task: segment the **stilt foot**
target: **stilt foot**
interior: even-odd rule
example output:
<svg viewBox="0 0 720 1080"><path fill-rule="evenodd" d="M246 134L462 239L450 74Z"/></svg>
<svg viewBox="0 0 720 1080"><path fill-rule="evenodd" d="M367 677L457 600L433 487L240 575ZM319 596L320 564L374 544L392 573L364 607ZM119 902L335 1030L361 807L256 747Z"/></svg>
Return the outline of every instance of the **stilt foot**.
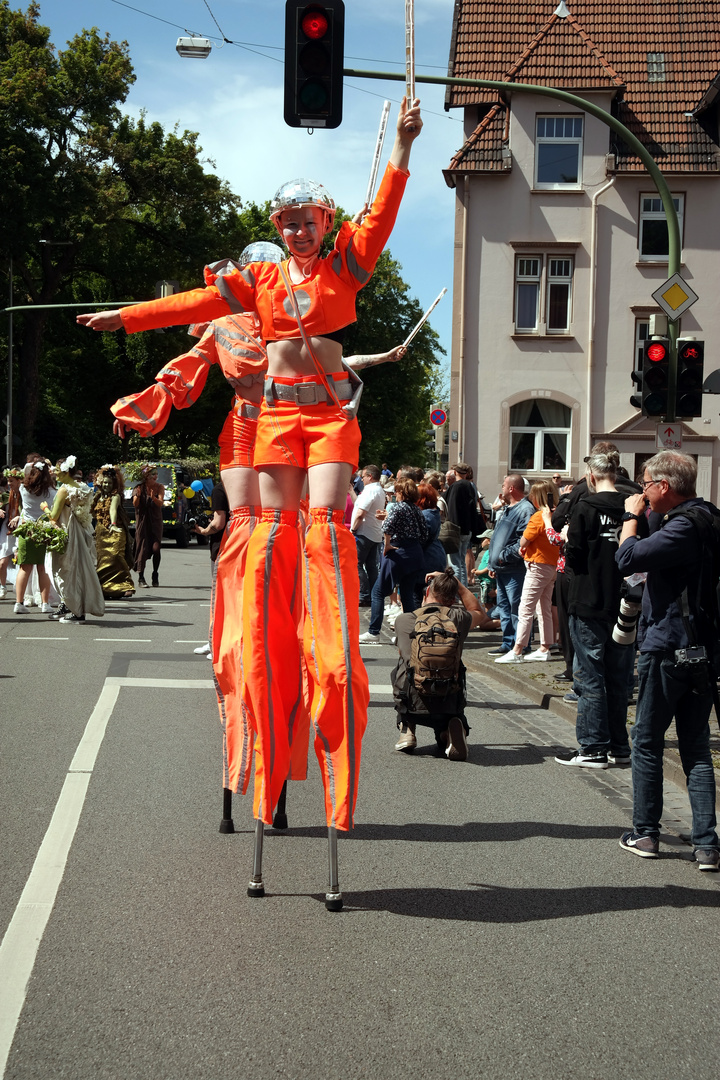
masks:
<svg viewBox="0 0 720 1080"><path fill-rule="evenodd" d="M219 832L222 834L231 834L235 833L234 822L232 818L223 818L220 823Z"/></svg>
<svg viewBox="0 0 720 1080"><path fill-rule="evenodd" d="M263 881L251 879L248 885L247 892L247 896L253 898L260 898L265 896L265 891Z"/></svg>
<svg viewBox="0 0 720 1080"><path fill-rule="evenodd" d="M341 911L343 907L343 898L341 892L333 893L328 892L325 896L325 906L328 911Z"/></svg>
<svg viewBox="0 0 720 1080"><path fill-rule="evenodd" d="M284 830L288 828L288 819L286 813L281 813L277 811L273 819L273 828L277 830Z"/></svg>

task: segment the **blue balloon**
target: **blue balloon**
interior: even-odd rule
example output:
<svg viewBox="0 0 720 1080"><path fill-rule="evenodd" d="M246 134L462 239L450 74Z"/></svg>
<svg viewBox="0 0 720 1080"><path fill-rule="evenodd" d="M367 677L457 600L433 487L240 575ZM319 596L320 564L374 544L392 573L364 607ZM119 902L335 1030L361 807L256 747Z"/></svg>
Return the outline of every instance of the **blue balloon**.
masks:
<svg viewBox="0 0 720 1080"><path fill-rule="evenodd" d="M203 486L202 481L198 480L193 480L190 486L194 492L198 493L203 490Z"/></svg>

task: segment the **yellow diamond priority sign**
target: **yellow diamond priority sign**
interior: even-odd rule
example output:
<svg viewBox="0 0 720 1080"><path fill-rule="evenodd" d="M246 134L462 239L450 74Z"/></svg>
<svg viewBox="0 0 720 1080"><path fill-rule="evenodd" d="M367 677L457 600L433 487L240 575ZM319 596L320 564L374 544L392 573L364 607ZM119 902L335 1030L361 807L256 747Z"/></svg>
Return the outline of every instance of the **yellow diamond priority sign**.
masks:
<svg viewBox="0 0 720 1080"><path fill-rule="evenodd" d="M675 274L651 295L671 320L676 320L697 301L698 296L679 274Z"/></svg>

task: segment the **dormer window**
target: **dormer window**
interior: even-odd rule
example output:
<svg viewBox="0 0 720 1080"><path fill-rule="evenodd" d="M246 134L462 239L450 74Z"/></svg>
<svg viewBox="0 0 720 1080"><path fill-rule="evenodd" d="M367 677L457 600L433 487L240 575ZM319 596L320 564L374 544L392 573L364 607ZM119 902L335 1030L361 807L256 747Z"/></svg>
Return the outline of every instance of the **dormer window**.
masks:
<svg viewBox="0 0 720 1080"><path fill-rule="evenodd" d="M535 189L555 189L580 188L582 183L583 115L578 114L566 116L536 116L535 181Z"/></svg>

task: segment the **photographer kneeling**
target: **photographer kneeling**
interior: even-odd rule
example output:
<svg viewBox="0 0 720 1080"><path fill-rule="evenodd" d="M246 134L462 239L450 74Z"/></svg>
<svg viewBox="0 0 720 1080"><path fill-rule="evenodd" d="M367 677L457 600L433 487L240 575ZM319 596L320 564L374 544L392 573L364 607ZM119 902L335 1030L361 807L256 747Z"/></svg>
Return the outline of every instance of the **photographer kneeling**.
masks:
<svg viewBox="0 0 720 1080"><path fill-rule="evenodd" d="M717 509L696 495L697 466L691 456L664 450L645 462L643 494L628 497L616 560L623 575L648 572L638 632L638 703L632 737L633 829L622 834L620 846L644 858L657 858L663 801L663 763L664 735L674 717L692 813L692 841L699 870L718 871L720 858L715 812L716 788L709 742L709 717L713 702L712 682L717 678L717 575L720 529ZM638 521L644 515L646 499L652 511L662 516L658 527L645 540L637 537Z"/></svg>
<svg viewBox="0 0 720 1080"><path fill-rule="evenodd" d="M421 608L396 617L395 628L400 659L391 675L400 737L394 748L399 751L413 751L417 744L415 729L418 724L434 728L438 748L451 760L467 760L466 734L469 730L465 717L465 670L461 657L468 631L481 625L487 617L476 597L456 578L452 568L444 571L427 574L427 586Z"/></svg>

